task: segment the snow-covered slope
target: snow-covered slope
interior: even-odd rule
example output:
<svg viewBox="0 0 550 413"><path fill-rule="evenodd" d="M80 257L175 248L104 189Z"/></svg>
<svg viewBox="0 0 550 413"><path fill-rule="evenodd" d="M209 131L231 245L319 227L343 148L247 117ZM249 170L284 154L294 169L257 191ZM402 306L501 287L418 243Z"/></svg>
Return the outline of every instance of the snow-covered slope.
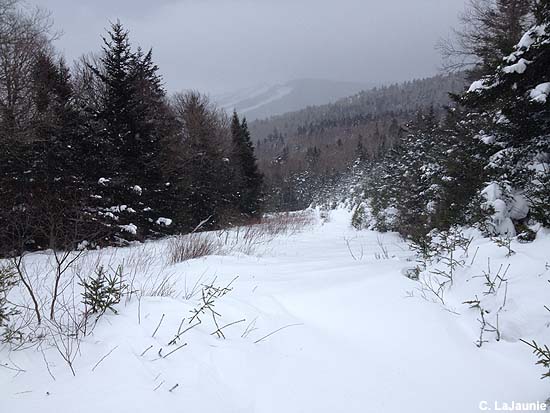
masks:
<svg viewBox="0 0 550 413"><path fill-rule="evenodd" d="M301 79L277 85L262 85L214 97L213 99L219 107L229 112L235 109L250 120L269 117L301 109L310 106L330 103L344 97L352 95L368 88L370 85L359 83L331 81L327 80Z"/></svg>
<svg viewBox="0 0 550 413"><path fill-rule="evenodd" d="M75 378L54 348L46 346L9 352L6 346L0 353L0 412L90 412L115 412L288 413L307 412L462 413L479 412L479 402L542 401L549 393L528 347L517 341L517 337L550 341L544 304L548 287L550 235L542 235L534 244L513 246L517 253L511 258L489 240L477 238L471 247L478 259L456 279L457 290L449 292L451 308L418 297L419 284L402 275L411 265L412 253L397 235L351 230L347 211L333 211L327 223L318 218L314 225L293 236L280 236L248 255L211 256L168 266L163 255L166 240L124 249L108 249L92 257L114 265L122 260L136 276L135 283L152 286L159 273L170 274L170 288L163 294L150 294L118 305L119 315L108 314L101 318L93 333L82 342L74 364ZM475 344L480 331L474 313L460 301L481 293L477 275L486 267L488 254L495 269L509 262L507 308L501 319L504 334L500 343L491 338L479 349ZM219 338L208 314L202 316L202 323L181 335L175 344L168 344L189 320L200 299L196 285L214 283L220 287L231 283L233 290L217 300L215 308L226 339ZM36 255L37 262L45 257Z"/></svg>

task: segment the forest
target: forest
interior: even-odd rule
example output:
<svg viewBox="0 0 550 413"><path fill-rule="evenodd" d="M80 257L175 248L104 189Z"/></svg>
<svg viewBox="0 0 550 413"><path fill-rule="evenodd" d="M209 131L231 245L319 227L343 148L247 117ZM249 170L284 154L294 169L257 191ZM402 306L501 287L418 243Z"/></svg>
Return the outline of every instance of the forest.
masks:
<svg viewBox="0 0 550 413"><path fill-rule="evenodd" d="M546 65L549 57L547 28L549 14L547 2L525 2L501 1L492 6L477 1L469 14L463 16L465 26L454 45L442 42L441 47L447 54L449 67L464 69L471 86L462 93L451 94L452 103L441 118L433 111L425 111L406 125L400 138L381 160L367 163L365 178L359 185L357 194L365 194L370 208L360 208L356 215L356 226L370 225L383 230L393 230L422 243L433 229L445 230L455 226L479 226L485 233L518 236L527 241L534 239L532 227L535 223L547 227L550 223L550 187L548 113L546 106L548 77ZM367 216L362 213L368 209Z"/></svg>
<svg viewBox="0 0 550 413"><path fill-rule="evenodd" d="M100 39L100 52L86 54L71 68L51 45L56 35L49 14L41 9L26 10L18 1L3 0L1 4L1 45L2 63L0 79L0 199L0 253L5 256L46 248L73 248L84 243L89 246L121 245L128 241L149 239L192 230L201 224L202 229L216 228L244 221L258 215L262 196L262 176L257 167L252 143L246 120L217 110L204 95L191 91L168 96L151 51L131 45L130 35L121 22L115 22Z"/></svg>

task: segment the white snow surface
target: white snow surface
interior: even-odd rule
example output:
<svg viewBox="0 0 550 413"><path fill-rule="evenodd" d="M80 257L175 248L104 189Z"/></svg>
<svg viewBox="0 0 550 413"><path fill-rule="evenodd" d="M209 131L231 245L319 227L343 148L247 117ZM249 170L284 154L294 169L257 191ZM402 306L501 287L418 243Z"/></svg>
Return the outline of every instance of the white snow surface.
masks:
<svg viewBox="0 0 550 413"><path fill-rule="evenodd" d="M137 233L137 226L131 223L127 225L121 225L119 226L122 230L131 234L136 235Z"/></svg>
<svg viewBox="0 0 550 413"><path fill-rule="evenodd" d="M531 63L531 62L526 60L526 59L521 58L517 63L507 66L502 69L504 73L512 73L523 74L527 69L527 65Z"/></svg>
<svg viewBox="0 0 550 413"><path fill-rule="evenodd" d="M548 96L550 93L550 82L547 82L540 84L534 89L530 92L530 96L531 100L536 102L539 103L546 103Z"/></svg>
<svg viewBox="0 0 550 413"><path fill-rule="evenodd" d="M170 226L173 222L173 220L168 218L161 217L157 219L156 223L157 225Z"/></svg>
<svg viewBox="0 0 550 413"><path fill-rule="evenodd" d="M481 193L485 200L485 206L493 209L493 214L491 218L495 234L514 236L516 235L515 227L512 220L512 211L521 214L525 205L527 208L527 213L522 218L526 216L529 211L527 204L514 208L515 202L510 205L506 202L507 198L498 183L494 182L488 184L484 190Z"/></svg>
<svg viewBox="0 0 550 413"><path fill-rule="evenodd" d="M534 44L538 37L544 35L547 29L547 25L537 25L532 28L526 33L524 35L521 39L517 46L517 49L522 50L520 49L527 50Z"/></svg>
<svg viewBox="0 0 550 413"><path fill-rule="evenodd" d="M75 378L54 349L43 346L44 353L35 348L11 352L5 346L0 353L0 397L0 411L24 413L99 412L288 413L404 413L478 413L480 401L544 401L549 392L529 348L516 340L520 337L550 343L548 312L544 310L548 295L550 234L541 234L533 244L512 244L516 254L511 257L489 240L477 237L469 248L477 252L475 262L456 275L455 286L449 291L447 307L413 296L418 284L402 274L414 264L412 253L397 235L350 229L350 214L344 210L332 211L329 222L318 221L297 235L276 237L253 255L211 256L168 266L162 253L168 241L160 241L124 248L108 248L90 255L110 263L122 260L145 281L145 268L156 274L162 269L171 273L175 292L168 297L148 296L119 304L117 315L108 313L101 318L92 334L85 338L74 364ZM491 339L479 349L474 344L479 334L476 312L462 303L483 292L483 280L478 277L490 256L492 268L510 264L506 309L501 315L502 341ZM195 283L216 281L217 285L226 285L238 275L232 290L215 305L222 324L247 319L225 329L226 340L211 335L214 329L207 321L186 333L178 344L189 343L166 358L159 358L178 347L167 345L199 298L184 298ZM37 262L44 259L46 252L30 257ZM380 243L388 250L387 258L381 257ZM254 342L284 326L286 328L256 343ZM144 265L143 257L153 257L153 264ZM250 322L255 326L247 336L244 332ZM45 359L55 379L47 371Z"/></svg>
<svg viewBox="0 0 550 413"><path fill-rule="evenodd" d="M469 88L468 92L477 92L490 88L486 85L485 80L486 79L481 79L481 80L474 81Z"/></svg>

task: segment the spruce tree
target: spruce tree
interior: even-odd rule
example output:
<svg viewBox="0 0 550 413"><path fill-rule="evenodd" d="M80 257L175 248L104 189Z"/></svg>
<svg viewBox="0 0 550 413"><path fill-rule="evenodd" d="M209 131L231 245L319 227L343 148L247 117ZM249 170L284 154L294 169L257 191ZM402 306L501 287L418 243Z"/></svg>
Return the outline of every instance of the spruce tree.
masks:
<svg viewBox="0 0 550 413"><path fill-rule="evenodd" d="M550 62L550 4L548 0L541 0L536 3L535 13L537 20L536 25L525 34L514 50L493 73L474 83L462 101L472 111L483 111L485 117L495 119L494 126L490 131L490 144L493 149L493 155L488 163L498 171L499 175L496 181L504 191L508 192L510 212L516 207L513 202L519 196L524 195L529 199L533 216L546 225L550 225L550 213L547 208L550 197L549 167L550 163L550 111L547 106L548 98L550 94L550 73L548 69Z"/></svg>
<svg viewBox="0 0 550 413"><path fill-rule="evenodd" d="M366 161L367 159L366 153L363 142L363 136L359 133L357 140L357 145L355 151L355 155L357 162L362 163Z"/></svg>
<svg viewBox="0 0 550 413"><path fill-rule="evenodd" d="M259 213L261 208L262 195L263 177L258 168L257 161L254 152L254 147L252 143L251 138L246 119L240 121L237 113L235 111L233 115L231 127L233 147L233 159L237 183L238 205L240 212L249 215L254 215Z"/></svg>
<svg viewBox="0 0 550 413"><path fill-rule="evenodd" d="M94 238L99 228L87 214L87 209L90 193L85 177L86 171L82 166L82 160L86 155L81 146L84 137L83 118L74 103L74 95L69 71L62 60L57 60L48 54L42 53L36 56L29 88L32 92L30 104L33 108L33 114L28 131L29 139L25 141L18 141L2 149L0 170L2 193L2 209L7 215L1 214L3 241L4 246L18 249L73 248L79 240Z"/></svg>
<svg viewBox="0 0 550 413"><path fill-rule="evenodd" d="M172 202L174 213L181 225L181 230L192 230L203 221L202 229L217 228L229 222L237 213L233 192L234 187L229 157L224 144L229 137L218 112L210 104L207 98L195 92L175 95L173 105L178 124L178 133L175 137L171 147L171 159L167 166L174 195Z"/></svg>
<svg viewBox="0 0 550 413"><path fill-rule="evenodd" d="M449 69L458 70L468 68L468 78L474 79L489 73L501 62L502 57L511 53L524 32L531 24L532 14L532 8L535 0L469 0L466 11L460 17L462 28L455 31L455 39L441 41L439 47Z"/></svg>
<svg viewBox="0 0 550 413"><path fill-rule="evenodd" d="M145 53L140 49L133 53L129 40L129 35L120 22L113 24L104 41L103 53L99 65L91 68L101 84L101 104L98 111L92 114L92 131L86 143L90 155L91 178L95 183L96 214L113 230L112 235L118 239L140 239L171 233L171 211L167 208L170 188L163 171L164 156L163 143L169 139L172 124L157 66L152 61L152 51Z"/></svg>

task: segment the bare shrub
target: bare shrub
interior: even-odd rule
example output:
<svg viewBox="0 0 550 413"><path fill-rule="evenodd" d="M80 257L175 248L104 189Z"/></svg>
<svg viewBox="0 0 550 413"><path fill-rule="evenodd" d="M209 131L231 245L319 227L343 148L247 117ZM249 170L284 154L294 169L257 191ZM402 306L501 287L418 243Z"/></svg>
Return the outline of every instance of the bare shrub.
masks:
<svg viewBox="0 0 550 413"><path fill-rule="evenodd" d="M174 264L188 260L210 255L227 255L238 253L249 255L254 254L259 246L269 244L278 236L288 236L296 234L307 226L314 224L314 215L309 212L296 212L268 215L256 219L248 224L215 232L195 232L185 235L181 235L171 238L168 243L167 254L169 263Z"/></svg>
<svg viewBox="0 0 550 413"><path fill-rule="evenodd" d="M349 239L345 239L346 244L349 252L354 261L360 261L363 259L364 255L364 248L362 243L358 252L354 252L353 247L352 249L351 243Z"/></svg>
<svg viewBox="0 0 550 413"><path fill-rule="evenodd" d="M380 251L380 252L375 253L375 258L378 260L388 260L392 258L392 255L390 255L388 248L385 244L383 238L379 236L377 236L377 245Z"/></svg>
<svg viewBox="0 0 550 413"><path fill-rule="evenodd" d="M173 273L169 273L163 270L161 270L154 275L150 273L145 279L145 280L137 291L140 299L145 296L150 297L173 297L177 295L176 286L176 281Z"/></svg>
<svg viewBox="0 0 550 413"><path fill-rule="evenodd" d="M315 221L313 214L308 211L303 211L299 212L291 212L265 215L248 224L229 230L222 231L218 234L223 244L223 254L240 253L248 255L254 254L259 246L268 244L274 240L277 236L291 236L301 231L306 227L313 224Z"/></svg>
<svg viewBox="0 0 550 413"><path fill-rule="evenodd" d="M188 286L187 280L187 276L185 277L184 282L184 294L183 296L185 300L190 300L196 296L200 292L201 288L201 282L204 276L204 274L201 275L201 276L196 279L192 286L189 284Z"/></svg>
<svg viewBox="0 0 550 413"><path fill-rule="evenodd" d="M175 264L189 260L199 258L205 256L212 255L219 250L219 245L216 239L209 233L190 233L192 234L175 236L169 240L168 249L169 260L173 264Z"/></svg>
<svg viewBox="0 0 550 413"><path fill-rule="evenodd" d="M234 277L226 286L221 287L216 285L216 277L208 284L201 284L200 297L198 304L190 311L191 315L187 321L187 327L183 327L187 318L182 319L177 332L172 340L167 345L176 345L183 335L189 331L202 324L205 317L212 320L215 330L210 334L220 338L225 339L224 329L237 324L247 321L242 319L225 324L220 326L219 320L222 316L215 308L217 302L223 297L230 293L233 289L232 284L236 281L238 277ZM182 347L181 345L178 349Z"/></svg>
<svg viewBox="0 0 550 413"><path fill-rule="evenodd" d="M25 257L22 253L22 255L12 258L10 262L16 273L19 281L23 284L28 295L32 302L32 308L33 314L36 318L37 325L40 325L42 321L41 308L37 295L36 290L32 283L31 278L26 265Z"/></svg>
<svg viewBox="0 0 550 413"><path fill-rule="evenodd" d="M425 300L431 297L433 301L438 302L445 306L445 294L447 290L453 286L457 272L466 265L466 261L473 238L468 238L457 228L452 228L446 231L433 231L426 236L417 239L411 243L411 248L416 254L418 265L413 269L406 270L407 277L419 282L420 286L419 291L421 295ZM429 272L427 271L430 267L432 268Z"/></svg>
<svg viewBox="0 0 550 413"><path fill-rule="evenodd" d="M83 337L90 332L87 327L87 315L81 312L71 296L69 299L64 301L61 306L62 310L58 311L56 319L45 319L45 330L48 333L43 336L56 350L70 369L73 376L75 376L74 361L80 353L80 347Z"/></svg>
<svg viewBox="0 0 550 413"><path fill-rule="evenodd" d="M313 214L307 211L301 212L290 212L264 216L259 223L261 225L265 228L265 231L272 235L292 235L301 231L306 227L314 223L314 219Z"/></svg>
<svg viewBox="0 0 550 413"><path fill-rule="evenodd" d="M498 246L506 249L507 253L506 254L507 259L516 253L512 248L512 241L513 241L512 237L508 236L500 236L498 237L493 237L491 238L494 243Z"/></svg>

